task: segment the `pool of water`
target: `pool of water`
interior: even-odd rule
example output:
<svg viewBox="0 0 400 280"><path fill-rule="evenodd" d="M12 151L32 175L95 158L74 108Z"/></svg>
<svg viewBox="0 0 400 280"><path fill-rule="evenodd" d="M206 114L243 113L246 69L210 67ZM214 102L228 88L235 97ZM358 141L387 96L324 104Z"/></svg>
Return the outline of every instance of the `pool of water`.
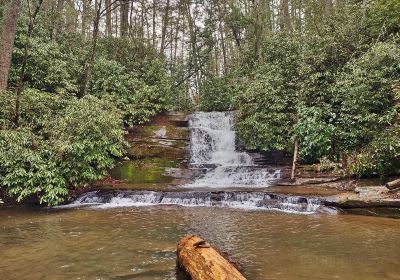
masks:
<svg viewBox="0 0 400 280"><path fill-rule="evenodd" d="M351 280L364 279L400 279L400 220L381 218L346 215L307 215L260 211L248 211L235 209L202 207L165 206L101 209L58 209L6 208L0 210L0 279L176 279L175 273L176 245L180 237L188 233L193 233L201 235L222 251L226 252L242 266L244 275L249 279L257 280L274 279L347 279Z"/></svg>

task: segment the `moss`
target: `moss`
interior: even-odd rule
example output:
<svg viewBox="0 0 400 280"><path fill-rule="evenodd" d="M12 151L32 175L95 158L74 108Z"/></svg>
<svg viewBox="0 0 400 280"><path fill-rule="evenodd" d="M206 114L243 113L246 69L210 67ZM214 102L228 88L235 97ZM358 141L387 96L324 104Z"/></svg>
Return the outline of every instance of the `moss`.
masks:
<svg viewBox="0 0 400 280"><path fill-rule="evenodd" d="M169 159L163 158L148 158L141 160L125 161L120 163L113 169L110 172L112 178L118 180L123 180L129 183L165 183L172 182L173 177L163 175L165 168L171 167L175 167L178 165L177 161Z"/></svg>

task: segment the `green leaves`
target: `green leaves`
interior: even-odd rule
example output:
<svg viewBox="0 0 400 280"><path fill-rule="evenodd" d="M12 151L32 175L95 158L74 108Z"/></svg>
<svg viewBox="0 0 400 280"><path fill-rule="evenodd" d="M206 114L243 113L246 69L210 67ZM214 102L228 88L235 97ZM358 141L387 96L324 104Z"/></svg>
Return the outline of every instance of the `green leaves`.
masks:
<svg viewBox="0 0 400 280"><path fill-rule="evenodd" d="M102 178L106 175L106 171L114 165L116 159L123 156L127 145L124 139L124 131L122 125L122 113L111 104L106 101L90 96L80 99L29 90L24 93L22 104L23 113L21 117L23 129L13 130L5 128L0 130L0 186L4 188L8 194L16 197L20 201L32 195L37 196L40 203L55 205L63 201L67 195L69 187L80 187Z"/></svg>
<svg viewBox="0 0 400 280"><path fill-rule="evenodd" d="M201 88L201 96L200 103L198 109L201 111L228 111L234 109L234 98L237 94L234 82L227 77L211 77L204 81Z"/></svg>
<svg viewBox="0 0 400 280"><path fill-rule="evenodd" d="M350 44L338 34L332 33L322 36L306 36L298 39L295 35L279 34L267 39L264 45L264 62L247 75L252 78L247 85L247 89L236 97L238 111L237 126L240 138L249 149L290 151L295 137L299 140L299 155L301 160L308 162L315 162L323 158L329 159L334 161L352 159L348 173L361 176L371 174L385 175L399 171L400 160L397 154L397 144L400 140L397 127L400 119L400 100L399 96L400 74L400 49L397 42L378 42L362 53L364 46L359 39ZM338 48L334 51L328 46L333 44Z"/></svg>
<svg viewBox="0 0 400 280"><path fill-rule="evenodd" d="M294 128L299 86L298 82L299 76L299 51L297 38L291 38L284 34L274 35L265 45L264 49L266 56L265 63L261 65L257 68L248 84L247 90L239 95L237 99L238 106L237 123L237 127L240 139L251 149L272 150L290 150Z"/></svg>

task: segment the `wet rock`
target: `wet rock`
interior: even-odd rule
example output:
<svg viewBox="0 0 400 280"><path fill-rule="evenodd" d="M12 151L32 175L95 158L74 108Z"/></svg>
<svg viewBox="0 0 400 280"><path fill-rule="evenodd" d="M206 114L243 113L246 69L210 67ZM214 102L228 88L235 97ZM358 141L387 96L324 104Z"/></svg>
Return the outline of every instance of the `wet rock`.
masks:
<svg viewBox="0 0 400 280"><path fill-rule="evenodd" d="M195 177L201 176L205 171L201 169L194 169L176 168L166 168L164 174L165 175L170 176L175 178L190 179L194 178Z"/></svg>
<svg viewBox="0 0 400 280"><path fill-rule="evenodd" d="M368 187L356 187L354 191L358 194L360 199L369 200L377 199L381 198L383 194L387 193L389 190L384 186L372 186Z"/></svg>

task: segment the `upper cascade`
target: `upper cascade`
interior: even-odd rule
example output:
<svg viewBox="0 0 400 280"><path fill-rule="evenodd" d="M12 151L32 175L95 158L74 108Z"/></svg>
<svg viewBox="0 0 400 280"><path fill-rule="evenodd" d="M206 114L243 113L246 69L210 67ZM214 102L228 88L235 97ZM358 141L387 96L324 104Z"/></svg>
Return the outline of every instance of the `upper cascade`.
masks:
<svg viewBox="0 0 400 280"><path fill-rule="evenodd" d="M197 112L188 117L191 134L191 153L190 166L193 168L209 168L208 172L186 187L204 187L211 188L220 187L224 188L245 186L258 187L263 187L268 186L269 182L280 177L280 170L270 172L264 168L255 165L253 159L248 153L237 151L236 146L236 135L233 112Z"/></svg>
<svg viewBox="0 0 400 280"><path fill-rule="evenodd" d="M253 165L253 159L246 153L236 151L236 134L234 130L234 116L233 112L199 112L189 116L189 126L191 130L191 157L190 164L193 166L208 164L212 164L225 166L246 165L248 166Z"/></svg>

